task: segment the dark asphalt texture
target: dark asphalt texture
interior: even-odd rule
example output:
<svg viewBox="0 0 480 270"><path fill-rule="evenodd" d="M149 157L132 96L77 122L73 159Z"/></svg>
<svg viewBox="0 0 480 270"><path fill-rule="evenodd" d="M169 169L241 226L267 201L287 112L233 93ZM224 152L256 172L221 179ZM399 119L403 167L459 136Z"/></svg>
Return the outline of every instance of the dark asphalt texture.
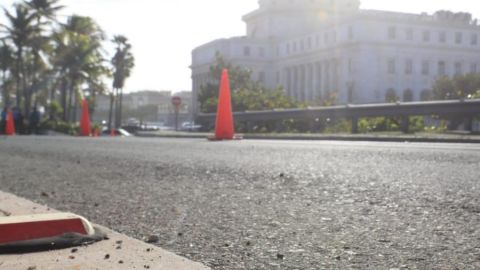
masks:
<svg viewBox="0 0 480 270"><path fill-rule="evenodd" d="M480 269L480 145L347 142L316 142L260 141L210 142L198 139L80 138L58 137L17 137L0 139L0 189L61 210L71 211L85 216L93 221L139 239L145 239L152 235L159 235L159 246L193 260L201 262L215 269L390 269Z"/></svg>

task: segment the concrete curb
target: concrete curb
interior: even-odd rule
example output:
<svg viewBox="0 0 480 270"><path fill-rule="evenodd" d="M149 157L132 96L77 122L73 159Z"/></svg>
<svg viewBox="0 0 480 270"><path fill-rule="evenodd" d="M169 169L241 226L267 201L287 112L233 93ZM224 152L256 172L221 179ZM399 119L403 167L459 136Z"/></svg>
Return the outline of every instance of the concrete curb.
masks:
<svg viewBox="0 0 480 270"><path fill-rule="evenodd" d="M296 140L319 141L362 141L385 142L408 142L431 143L480 143L480 136L465 137L459 136L437 136L427 137L410 135L412 136L379 136L357 135L325 135L303 134L296 135L292 134L265 135L261 134L244 134L243 139L262 140ZM139 133L135 136L149 138L175 138L198 139L207 139L208 133L168 133L164 134L158 133Z"/></svg>
<svg viewBox="0 0 480 270"><path fill-rule="evenodd" d="M75 269L87 270L104 269L144 269L167 270L181 269L182 270L208 270L211 269L199 263L193 262L157 247L126 236L101 226L95 225L108 234L109 239L92 245L79 248L36 253L16 255L0 255L0 270L24 269L47 270L56 270L60 269L64 270ZM54 213L58 211L43 206L5 192L0 191L0 217L10 215L26 215L33 214Z"/></svg>

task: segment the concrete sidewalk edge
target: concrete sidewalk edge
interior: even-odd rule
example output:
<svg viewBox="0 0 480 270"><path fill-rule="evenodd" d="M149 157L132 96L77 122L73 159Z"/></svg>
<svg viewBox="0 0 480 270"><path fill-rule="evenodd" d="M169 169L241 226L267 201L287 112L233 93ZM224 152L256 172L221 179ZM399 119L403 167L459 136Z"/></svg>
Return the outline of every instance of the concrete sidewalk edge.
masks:
<svg viewBox="0 0 480 270"><path fill-rule="evenodd" d="M164 250L159 247L145 243L111 230L103 226L95 225L108 234L109 239L92 245L69 249L17 255L0 255L0 270L22 269L49 270L66 269L64 270L75 269L89 270L102 269L117 269L121 270L126 269L185 270L208 270L211 269L199 263L194 262ZM0 191L0 217L8 215L22 215L48 213L53 213L58 211L32 202L8 193Z"/></svg>

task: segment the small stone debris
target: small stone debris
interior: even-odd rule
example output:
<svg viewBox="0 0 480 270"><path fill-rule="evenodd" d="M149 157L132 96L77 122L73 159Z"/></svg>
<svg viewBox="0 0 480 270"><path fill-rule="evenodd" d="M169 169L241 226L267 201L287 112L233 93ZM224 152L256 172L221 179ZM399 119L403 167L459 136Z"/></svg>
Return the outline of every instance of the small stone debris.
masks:
<svg viewBox="0 0 480 270"><path fill-rule="evenodd" d="M49 197L48 193L44 192L41 192L41 196L44 197Z"/></svg>
<svg viewBox="0 0 480 270"><path fill-rule="evenodd" d="M77 248L73 248L71 251L71 253L75 253L79 250Z"/></svg>
<svg viewBox="0 0 480 270"><path fill-rule="evenodd" d="M184 233L180 232L176 235L180 237L184 235L182 234Z"/></svg>
<svg viewBox="0 0 480 270"><path fill-rule="evenodd" d="M123 260L118 260L120 261L117 263L122 264L124 263Z"/></svg>
<svg viewBox="0 0 480 270"><path fill-rule="evenodd" d="M75 256L71 255L67 258L74 260L72 259L75 259Z"/></svg>
<svg viewBox="0 0 480 270"><path fill-rule="evenodd" d="M148 243L155 243L159 242L159 237L156 235L152 235L148 236L148 237L146 241Z"/></svg>
<svg viewBox="0 0 480 270"><path fill-rule="evenodd" d="M283 260L285 256L283 254L277 253L276 257L277 257L278 260Z"/></svg>
<svg viewBox="0 0 480 270"><path fill-rule="evenodd" d="M28 270L35 270L38 268L35 266L31 266L26 269Z"/></svg>
<svg viewBox="0 0 480 270"><path fill-rule="evenodd" d="M284 173L280 173L279 176L281 178L285 177L285 174Z"/></svg>
<svg viewBox="0 0 480 270"><path fill-rule="evenodd" d="M146 269L150 269L150 266L148 265L144 265L145 270Z"/></svg>
<svg viewBox="0 0 480 270"><path fill-rule="evenodd" d="M150 252L152 249L151 248L147 248L146 251L146 252Z"/></svg>
<svg viewBox="0 0 480 270"><path fill-rule="evenodd" d="M117 240L115 243L117 244L116 249L118 250L122 249L122 246L121 246L123 242L122 240Z"/></svg>
<svg viewBox="0 0 480 270"><path fill-rule="evenodd" d="M11 216L11 213L0 209L0 215L9 216Z"/></svg>
<svg viewBox="0 0 480 270"><path fill-rule="evenodd" d="M109 259L110 258L110 254L106 254L104 257L104 259Z"/></svg>

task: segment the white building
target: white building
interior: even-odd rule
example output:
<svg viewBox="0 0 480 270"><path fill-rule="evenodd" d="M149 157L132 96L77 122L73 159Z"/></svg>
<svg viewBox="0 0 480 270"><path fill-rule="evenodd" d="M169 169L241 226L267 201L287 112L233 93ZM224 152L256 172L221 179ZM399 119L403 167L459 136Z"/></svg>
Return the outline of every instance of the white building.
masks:
<svg viewBox="0 0 480 270"><path fill-rule="evenodd" d="M262 82L268 87L282 86L289 95L301 101L311 101L324 97L330 93L337 93L337 103L371 103L384 102L388 93L396 95L400 100L411 101L421 100L427 96L434 81L439 75L452 75L480 71L480 27L470 14L439 11L432 15L424 14L415 14L359 9L359 0L260 0L258 9L244 16L247 27L247 36L216 40L196 48L192 53L192 63L193 99L197 101L197 95L201 85L208 81L208 73L218 51L229 62L251 69L254 79ZM198 113L198 103L194 109Z"/></svg>

